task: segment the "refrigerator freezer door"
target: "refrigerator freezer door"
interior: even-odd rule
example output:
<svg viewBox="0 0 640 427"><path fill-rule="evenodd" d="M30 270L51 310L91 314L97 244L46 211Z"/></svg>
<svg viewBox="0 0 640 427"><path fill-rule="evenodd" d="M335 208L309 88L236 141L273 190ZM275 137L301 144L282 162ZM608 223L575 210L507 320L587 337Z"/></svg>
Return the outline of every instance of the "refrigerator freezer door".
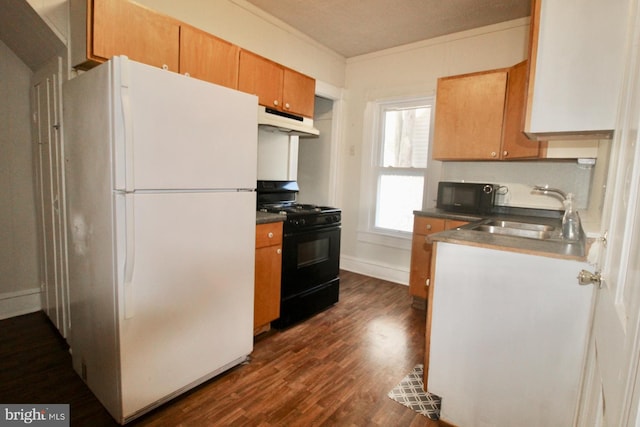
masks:
<svg viewBox="0 0 640 427"><path fill-rule="evenodd" d="M116 190L196 189L255 189L257 163L257 97L129 60L123 57L113 59L114 93L116 180Z"/></svg>
<svg viewBox="0 0 640 427"><path fill-rule="evenodd" d="M118 254L118 310L120 337L120 361L123 416L125 420L146 408L152 407L179 391L209 378L212 373L219 373L221 368L250 354L253 347L253 303L255 216L255 192L166 193L116 194L116 228L118 247L133 247L132 279L130 292L124 292L125 254ZM125 315L125 308L131 313L128 319ZM127 237L127 229L134 234Z"/></svg>

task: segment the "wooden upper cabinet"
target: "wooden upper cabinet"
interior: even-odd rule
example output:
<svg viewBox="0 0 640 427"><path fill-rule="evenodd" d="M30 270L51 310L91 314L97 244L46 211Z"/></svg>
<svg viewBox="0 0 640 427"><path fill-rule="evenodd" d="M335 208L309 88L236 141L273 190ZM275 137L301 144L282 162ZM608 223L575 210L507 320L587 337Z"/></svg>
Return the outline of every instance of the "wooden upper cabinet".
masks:
<svg viewBox="0 0 640 427"><path fill-rule="evenodd" d="M313 117L314 109L315 83L314 79L255 54L249 51L241 50L239 70L238 89L245 92L257 95L259 99L259 104L277 110L307 117Z"/></svg>
<svg viewBox="0 0 640 427"><path fill-rule="evenodd" d="M71 39L71 60L74 67L80 69L89 69L117 55L125 55L135 61L185 74L195 78L257 95L260 104L281 111L312 118L314 113L315 83L314 79L239 47L199 29L126 0L69 0Z"/></svg>
<svg viewBox="0 0 640 427"><path fill-rule="evenodd" d="M183 24L180 28L180 62L179 71L192 77L231 88L237 89L238 85L239 47L196 28Z"/></svg>
<svg viewBox="0 0 640 427"><path fill-rule="evenodd" d="M283 95L283 111L308 117L313 117L314 111L315 89L315 80L305 75L290 69L284 68Z"/></svg>
<svg viewBox="0 0 640 427"><path fill-rule="evenodd" d="M156 13L144 7L128 1L118 0L92 0L89 7L88 20L87 59L99 62L105 61L116 55L126 55L132 60L178 72L179 67L179 51L180 23L172 18Z"/></svg>
<svg viewBox="0 0 640 427"><path fill-rule="evenodd" d="M506 106L503 131L501 153L501 159L506 159L537 158L540 153L540 143L530 140L523 131L526 96L526 90L528 67L528 61L524 61L510 68L508 72L508 80Z"/></svg>
<svg viewBox="0 0 640 427"><path fill-rule="evenodd" d="M538 158L540 143L528 139L522 132L526 89L527 62L525 61L508 68L442 78L438 80L434 137L433 158L439 160L503 160L529 158Z"/></svg>
<svg viewBox="0 0 640 427"><path fill-rule="evenodd" d="M238 86L238 90L248 93L253 94L258 96L259 104L265 106L273 108L278 108L282 103L282 89L284 73L283 67L274 62L245 50L241 50L240 55Z"/></svg>
<svg viewBox="0 0 640 427"><path fill-rule="evenodd" d="M507 85L508 72L504 69L442 78L438 79L434 136L433 158L440 160L459 160L476 159L495 160L499 158Z"/></svg>

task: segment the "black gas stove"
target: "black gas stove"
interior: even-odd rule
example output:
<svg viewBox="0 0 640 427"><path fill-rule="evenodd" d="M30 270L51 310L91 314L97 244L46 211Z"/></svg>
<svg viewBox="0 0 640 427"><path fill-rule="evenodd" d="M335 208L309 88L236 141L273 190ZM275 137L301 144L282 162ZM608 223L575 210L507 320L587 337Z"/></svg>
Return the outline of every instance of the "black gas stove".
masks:
<svg viewBox="0 0 640 427"><path fill-rule="evenodd" d="M334 225L340 225L341 221L341 210L333 207L318 206L309 204L299 204L295 203L287 206L277 205L279 206L265 206L259 207L259 211L275 213L287 216L284 222L284 231L285 233L300 229L308 229Z"/></svg>
<svg viewBox="0 0 640 427"><path fill-rule="evenodd" d="M339 270L341 219L341 210L333 207L297 203L298 184L294 181L258 181L257 190L258 209L262 211L286 215L283 228L281 299L280 318L271 324L277 328L283 328L293 324L329 307L339 300Z"/></svg>
<svg viewBox="0 0 640 427"><path fill-rule="evenodd" d="M284 233L291 232L296 230L318 228L328 226L339 226L341 222L341 210L333 207L297 203L296 198L299 190L298 185L295 181L258 181L257 198L258 210L265 212L275 213L287 216L284 222Z"/></svg>

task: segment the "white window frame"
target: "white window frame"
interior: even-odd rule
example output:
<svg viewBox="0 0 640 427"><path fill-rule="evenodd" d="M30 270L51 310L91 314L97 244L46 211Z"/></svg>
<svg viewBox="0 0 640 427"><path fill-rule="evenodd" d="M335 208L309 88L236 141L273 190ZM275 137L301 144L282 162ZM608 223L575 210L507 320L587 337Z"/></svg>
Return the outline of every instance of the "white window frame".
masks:
<svg viewBox="0 0 640 427"><path fill-rule="evenodd" d="M410 249L412 233L408 232L376 227L375 222L376 211L378 204L378 182L382 171L388 169L381 166L384 140L384 124L383 119L385 110L431 106L431 119L429 135L429 144L426 164L424 169L420 169L424 178L423 195L423 206L425 205L424 200L427 196L427 190L428 172L431 166L431 150L435 112L435 96L421 96L415 97L397 98L370 102L368 106L364 126L364 139L372 142L368 146L369 152L363 152L361 192L361 206L360 225L357 240L375 244L405 249ZM416 175L407 168L394 168L399 174Z"/></svg>

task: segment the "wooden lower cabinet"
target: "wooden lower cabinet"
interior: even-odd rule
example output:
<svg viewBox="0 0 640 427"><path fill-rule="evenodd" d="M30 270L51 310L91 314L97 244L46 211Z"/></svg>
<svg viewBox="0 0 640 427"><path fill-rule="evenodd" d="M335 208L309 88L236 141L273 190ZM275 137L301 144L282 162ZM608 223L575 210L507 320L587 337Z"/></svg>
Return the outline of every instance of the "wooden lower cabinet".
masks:
<svg viewBox="0 0 640 427"><path fill-rule="evenodd" d="M427 297L427 283L430 278L430 264L432 248L432 244L426 242L426 237L430 234L440 232L445 230L445 219L420 216L415 216L412 243L410 271L409 290L410 294L416 299L421 300L423 305Z"/></svg>
<svg viewBox="0 0 640 427"><path fill-rule="evenodd" d="M431 234L458 227L467 224L467 222L441 218L422 216L416 215L414 218L414 225L412 243L409 286L409 292L414 298L414 306L418 308L424 308L427 297L431 271L432 244L426 242L426 237Z"/></svg>
<svg viewBox="0 0 640 427"><path fill-rule="evenodd" d="M254 286L254 336L270 329L270 322L276 319L280 316L281 263L282 259L282 222L273 222L275 223L259 224L256 227L255 281Z"/></svg>

